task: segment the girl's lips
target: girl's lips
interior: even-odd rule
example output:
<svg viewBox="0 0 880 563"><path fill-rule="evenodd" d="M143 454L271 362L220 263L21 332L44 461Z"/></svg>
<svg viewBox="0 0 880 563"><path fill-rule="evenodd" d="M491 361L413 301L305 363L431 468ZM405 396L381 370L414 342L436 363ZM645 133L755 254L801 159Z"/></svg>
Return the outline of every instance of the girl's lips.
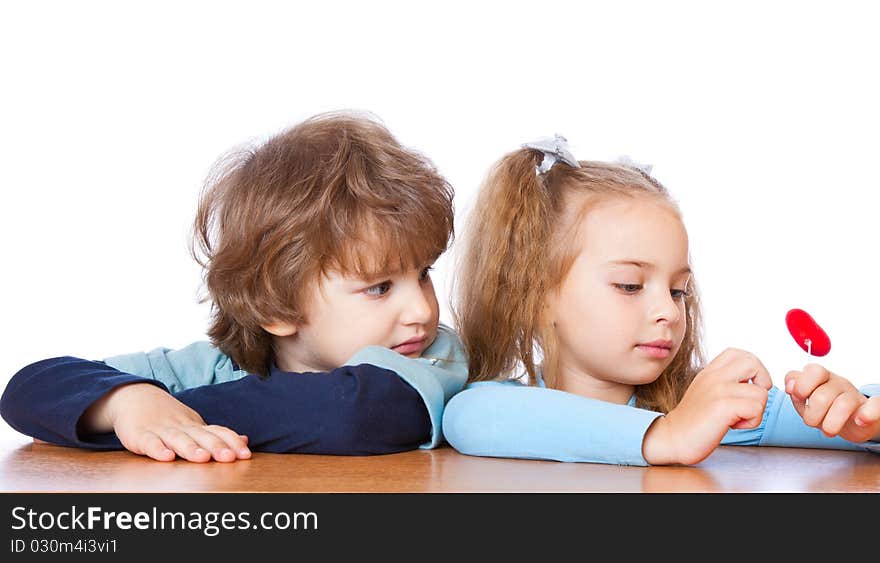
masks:
<svg viewBox="0 0 880 563"><path fill-rule="evenodd" d="M664 359L669 357L671 353L671 349L666 347L649 345L637 345L636 349L645 354L651 358L658 359Z"/></svg>
<svg viewBox="0 0 880 563"><path fill-rule="evenodd" d="M392 348L392 350L402 355L407 355L419 352L423 350L426 341L426 337L420 338L422 339L408 341Z"/></svg>

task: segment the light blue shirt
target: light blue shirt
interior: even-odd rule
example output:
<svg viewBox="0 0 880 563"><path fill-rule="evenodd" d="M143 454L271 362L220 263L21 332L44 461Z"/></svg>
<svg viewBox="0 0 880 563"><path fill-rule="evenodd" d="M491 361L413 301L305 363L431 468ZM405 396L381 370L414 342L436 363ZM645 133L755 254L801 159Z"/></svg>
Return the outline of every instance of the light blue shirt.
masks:
<svg viewBox="0 0 880 563"><path fill-rule="evenodd" d="M440 323L435 341L417 359L409 358L387 348L376 346L369 346L356 353L345 365L369 364L394 371L420 394L426 406L432 425L432 434L430 440L419 447L424 448L433 448L440 444L443 438L442 425L443 410L448 400L463 388L467 378L467 362L462 343L454 330ZM160 381L173 393L200 386L233 381L248 375L246 371L236 368L231 359L208 342L196 342L178 350L160 347L150 351L115 356L104 359L105 363L123 372Z"/></svg>
<svg viewBox="0 0 880 563"><path fill-rule="evenodd" d="M539 377L539 386L527 386L515 380L472 383L449 401L444 412L443 425L446 440L458 451L469 455L649 466L642 454L642 443L647 429L661 413L635 407L635 396L626 406L546 388ZM729 430L721 442L725 445L750 445L880 451L880 443L874 442L855 444L837 437L828 439L817 429L807 426L795 410L788 395L775 387L770 390L761 424L753 429ZM880 390L867 386L861 391L869 395Z"/></svg>

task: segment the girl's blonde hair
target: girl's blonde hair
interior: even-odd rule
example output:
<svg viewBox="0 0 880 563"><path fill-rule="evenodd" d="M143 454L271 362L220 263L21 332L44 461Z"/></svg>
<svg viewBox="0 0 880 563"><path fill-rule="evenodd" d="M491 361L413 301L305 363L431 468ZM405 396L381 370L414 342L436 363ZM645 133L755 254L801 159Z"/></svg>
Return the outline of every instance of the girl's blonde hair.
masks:
<svg viewBox="0 0 880 563"><path fill-rule="evenodd" d="M536 166L543 159L543 152L521 148L505 156L493 166L479 194L466 226L465 245L455 281L457 300L453 312L469 361L469 382L514 376L516 371L524 369L531 383L535 383L538 364L545 384L553 389L558 381L558 344L545 315L547 298L561 286L579 252L578 238L571 235L588 209L602 197L647 197L665 203L680 216L680 211L666 189L655 179L639 170L622 164L582 161L578 169L559 162L544 174L536 175ZM639 407L667 413L677 404L704 361L701 345L701 320L699 296L692 278L685 304L687 326L682 345L672 362L654 382L636 387L636 403Z"/></svg>

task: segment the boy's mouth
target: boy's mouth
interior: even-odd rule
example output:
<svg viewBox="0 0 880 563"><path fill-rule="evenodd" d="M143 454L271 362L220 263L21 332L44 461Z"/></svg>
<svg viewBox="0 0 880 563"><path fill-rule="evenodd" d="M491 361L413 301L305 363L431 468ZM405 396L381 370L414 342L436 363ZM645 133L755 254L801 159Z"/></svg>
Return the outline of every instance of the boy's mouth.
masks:
<svg viewBox="0 0 880 563"><path fill-rule="evenodd" d="M391 348L394 351L402 355L408 355L420 352L424 349L427 341L427 335L421 335L409 339Z"/></svg>

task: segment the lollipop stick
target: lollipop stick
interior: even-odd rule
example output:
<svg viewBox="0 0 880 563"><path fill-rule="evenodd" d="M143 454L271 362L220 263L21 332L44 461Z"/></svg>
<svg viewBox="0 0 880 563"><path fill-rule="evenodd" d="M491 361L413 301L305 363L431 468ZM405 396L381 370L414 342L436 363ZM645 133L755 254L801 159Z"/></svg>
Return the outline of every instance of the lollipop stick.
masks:
<svg viewBox="0 0 880 563"><path fill-rule="evenodd" d="M807 361L808 365L811 361L811 347L812 343L811 339L808 338L804 340L804 342L807 347L808 358ZM805 400L805 407L809 407L809 398L808 396Z"/></svg>

